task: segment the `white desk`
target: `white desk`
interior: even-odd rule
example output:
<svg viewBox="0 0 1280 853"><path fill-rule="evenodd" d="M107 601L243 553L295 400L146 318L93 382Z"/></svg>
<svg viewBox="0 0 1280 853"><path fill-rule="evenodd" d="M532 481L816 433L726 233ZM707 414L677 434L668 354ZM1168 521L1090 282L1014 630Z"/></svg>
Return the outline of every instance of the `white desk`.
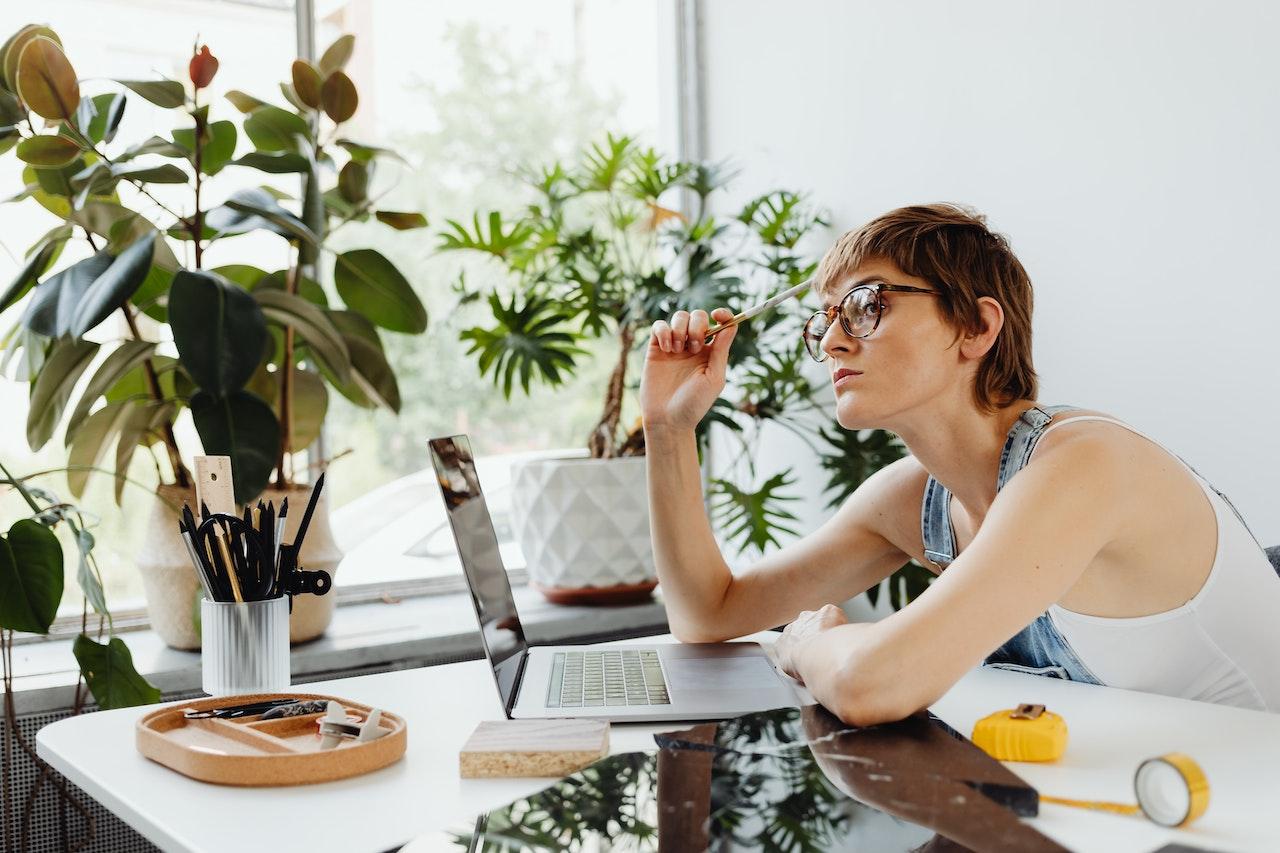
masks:
<svg viewBox="0 0 1280 853"><path fill-rule="evenodd" d="M40 756L165 851L290 850L329 851L381 851L395 848L427 832L456 825L467 818L545 787L545 780L460 780L457 769L458 751L478 721L503 716L488 667L483 660L305 685L304 692L327 693L397 712L408 722L408 750L400 763L374 773L338 782L288 788L228 788L196 782L140 756L134 745L134 722L155 706L94 713L53 723L37 733ZM1071 740L1063 760L1051 765L1011 764L1012 769L1045 794L1131 802L1133 771L1142 759L1173 751L1187 752L1203 766L1213 790L1207 814L1189 831L1168 830L1141 820L1045 804L1032 825L1074 851L1151 851L1172 840L1214 850L1280 850L1280 835L1272 816L1280 804L1280 716L993 670L977 670L967 675L932 708L936 714L964 734L984 714L1022 702L1042 702L1066 718ZM614 725L610 739L613 752L653 749L653 732L681 728L680 724Z"/></svg>

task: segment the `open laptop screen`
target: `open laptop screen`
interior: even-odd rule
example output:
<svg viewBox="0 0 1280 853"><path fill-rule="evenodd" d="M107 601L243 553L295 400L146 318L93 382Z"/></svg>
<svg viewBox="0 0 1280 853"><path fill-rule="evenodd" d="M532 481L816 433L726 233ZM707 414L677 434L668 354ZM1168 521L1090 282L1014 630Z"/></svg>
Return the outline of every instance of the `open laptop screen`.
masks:
<svg viewBox="0 0 1280 853"><path fill-rule="evenodd" d="M429 443L433 463L480 625L482 638L505 708L511 708L521 659L527 646L512 594L510 583L500 556L498 542L478 479L468 438L460 436L432 439Z"/></svg>

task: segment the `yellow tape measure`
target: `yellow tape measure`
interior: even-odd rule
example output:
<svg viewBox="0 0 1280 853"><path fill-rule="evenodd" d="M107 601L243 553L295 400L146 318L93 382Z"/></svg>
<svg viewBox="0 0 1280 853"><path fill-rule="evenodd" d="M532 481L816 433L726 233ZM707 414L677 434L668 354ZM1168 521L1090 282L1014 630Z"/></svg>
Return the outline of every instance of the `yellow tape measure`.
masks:
<svg viewBox="0 0 1280 853"><path fill-rule="evenodd" d="M1129 815L1143 814L1155 823L1170 827L1185 827L1200 817L1207 809L1210 794L1208 781L1203 771L1193 759L1183 753L1171 753L1141 762L1135 774L1134 787L1137 805L1100 801L1082 800L1041 795L1042 802ZM1014 709L996 712L978 721L972 736L973 742L993 757L1004 761L1054 761L1064 753L1067 740L1066 724L1060 716L1046 711L1043 705L1023 704Z"/></svg>
<svg viewBox="0 0 1280 853"><path fill-rule="evenodd" d="M1193 759L1183 753L1171 753L1142 761L1135 774L1134 786L1137 805L1132 805L1098 801L1079 800L1041 795L1040 800L1044 802L1131 815L1141 813L1154 822L1167 827L1186 827L1200 817L1208 807L1210 795L1209 784L1203 771Z"/></svg>

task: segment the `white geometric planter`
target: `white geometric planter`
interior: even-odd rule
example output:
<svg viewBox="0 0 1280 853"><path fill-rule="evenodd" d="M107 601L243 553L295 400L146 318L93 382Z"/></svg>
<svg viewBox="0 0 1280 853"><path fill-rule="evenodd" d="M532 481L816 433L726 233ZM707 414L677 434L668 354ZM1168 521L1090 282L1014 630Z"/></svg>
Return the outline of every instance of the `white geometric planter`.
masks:
<svg viewBox="0 0 1280 853"><path fill-rule="evenodd" d="M553 601L611 603L647 598L656 582L649 526L645 459L639 456L614 459L537 459L512 465L511 516L516 538L526 559L531 583Z"/></svg>

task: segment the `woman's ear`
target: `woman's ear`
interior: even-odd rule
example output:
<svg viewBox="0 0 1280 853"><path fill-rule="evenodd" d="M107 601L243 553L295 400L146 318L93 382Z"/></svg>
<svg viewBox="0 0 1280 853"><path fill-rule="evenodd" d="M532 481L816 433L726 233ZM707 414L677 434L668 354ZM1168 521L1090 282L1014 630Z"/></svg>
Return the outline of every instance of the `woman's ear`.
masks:
<svg viewBox="0 0 1280 853"><path fill-rule="evenodd" d="M968 359L980 359L991 349L1003 325L1004 319L1003 309L998 301L990 297L980 297L978 301L979 314L981 322L980 331L963 335L961 342L961 354Z"/></svg>

